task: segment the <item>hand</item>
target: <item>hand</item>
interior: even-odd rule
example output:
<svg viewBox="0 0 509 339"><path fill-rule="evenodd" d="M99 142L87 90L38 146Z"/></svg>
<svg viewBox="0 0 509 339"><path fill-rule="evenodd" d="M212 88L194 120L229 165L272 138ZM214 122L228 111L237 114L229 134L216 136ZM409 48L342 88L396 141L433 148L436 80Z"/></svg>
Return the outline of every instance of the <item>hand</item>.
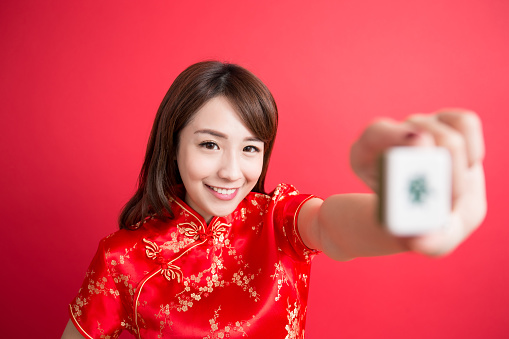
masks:
<svg viewBox="0 0 509 339"><path fill-rule="evenodd" d="M443 255L453 250L473 231L480 225L486 215L486 200L483 168L482 163L484 156L484 143L481 122L475 113L459 109L446 109L430 115L422 114L410 116L406 121L400 123L386 119L377 121L368 127L351 149L350 161L354 171L374 192L378 192L378 168L377 164L379 156L387 149L394 146L441 146L446 148L450 151L452 160L452 208L450 221L443 230L425 235L400 239L404 246L410 250L428 255Z"/></svg>

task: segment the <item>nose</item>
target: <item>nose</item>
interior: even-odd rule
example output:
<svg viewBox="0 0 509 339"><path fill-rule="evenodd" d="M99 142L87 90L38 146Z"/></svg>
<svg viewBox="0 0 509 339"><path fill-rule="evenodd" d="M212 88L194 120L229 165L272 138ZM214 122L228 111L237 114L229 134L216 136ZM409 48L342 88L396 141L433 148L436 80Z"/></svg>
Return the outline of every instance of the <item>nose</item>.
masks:
<svg viewBox="0 0 509 339"><path fill-rule="evenodd" d="M242 177L242 173L241 168L239 156L233 152L225 152L221 158L221 162L218 173L218 176L223 179L230 181L234 181L238 180Z"/></svg>

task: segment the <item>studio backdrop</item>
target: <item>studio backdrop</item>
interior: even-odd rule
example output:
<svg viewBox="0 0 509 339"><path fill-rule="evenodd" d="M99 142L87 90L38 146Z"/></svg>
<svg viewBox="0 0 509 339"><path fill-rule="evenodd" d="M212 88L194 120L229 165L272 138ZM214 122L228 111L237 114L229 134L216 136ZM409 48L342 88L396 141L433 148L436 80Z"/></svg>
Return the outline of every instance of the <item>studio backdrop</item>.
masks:
<svg viewBox="0 0 509 339"><path fill-rule="evenodd" d="M390 338L395 339L506 338L508 334L509 290L507 206L507 145L509 69L509 2L496 0L342 1L231 1L101 1L3 1L0 5L0 68L1 80L0 187L2 280L1 338L59 338L69 318L68 305L77 292L100 239L116 230L119 211L134 192L154 115L170 84L181 71L194 62L210 59L237 63L251 70L267 84L279 104L280 126L266 184L268 192L281 182L293 184L299 191L325 197L336 193L369 192L349 168L349 147L367 124L380 116L398 120L416 112L431 112L444 107L464 107L478 112L483 121L487 148L486 167L489 211L483 226L451 255L435 260L412 254L334 262L321 254L313 259L305 338Z"/></svg>

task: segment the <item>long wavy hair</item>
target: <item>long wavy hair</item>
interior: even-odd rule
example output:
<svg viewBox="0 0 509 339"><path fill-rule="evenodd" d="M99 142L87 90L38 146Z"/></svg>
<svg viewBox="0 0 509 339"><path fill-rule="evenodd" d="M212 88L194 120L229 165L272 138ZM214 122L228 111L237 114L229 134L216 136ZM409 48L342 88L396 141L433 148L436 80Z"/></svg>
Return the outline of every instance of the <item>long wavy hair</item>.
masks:
<svg viewBox="0 0 509 339"><path fill-rule="evenodd" d="M180 133L199 109L209 100L218 96L226 97L244 123L254 135L265 143L263 165L261 175L252 191L265 193L264 185L270 157L276 136L278 121L278 112L274 98L266 86L257 77L247 70L237 65L215 61L205 61L191 65L178 76L170 87L158 109L148 142L144 162L140 173L136 192L123 208L119 217L119 227L127 229L137 229L146 217L153 216L160 218L174 218L170 205L169 197L176 196L176 185L182 183L176 160Z"/></svg>

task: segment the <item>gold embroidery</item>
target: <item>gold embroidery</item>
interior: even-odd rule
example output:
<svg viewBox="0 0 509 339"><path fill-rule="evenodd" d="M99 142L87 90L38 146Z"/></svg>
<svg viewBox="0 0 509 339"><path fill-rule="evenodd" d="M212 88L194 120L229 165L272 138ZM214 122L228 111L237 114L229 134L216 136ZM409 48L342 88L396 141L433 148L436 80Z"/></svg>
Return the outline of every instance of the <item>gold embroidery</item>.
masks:
<svg viewBox="0 0 509 339"><path fill-rule="evenodd" d="M171 240L167 241L161 245L160 246L160 250L163 251L161 250L174 251L172 252L177 253L179 252L190 244L195 242L195 239L188 237L181 237L181 236L184 232L184 230L180 228L175 232L171 232L170 236Z"/></svg>
<svg viewBox="0 0 509 339"><path fill-rule="evenodd" d="M145 247L147 257L151 259L156 259L156 257L161 253L157 244L148 240L144 238L143 237L143 242L147 244Z"/></svg>
<svg viewBox="0 0 509 339"><path fill-rule="evenodd" d="M309 276L305 274L299 274L299 279L301 279L305 287L307 287L308 279Z"/></svg>
<svg viewBox="0 0 509 339"><path fill-rule="evenodd" d="M146 254L149 259L156 259L164 265L159 271L168 281L176 280L179 284L184 278L183 273L180 267L172 263L183 255L195 247L205 243L207 238L213 238L215 243L224 241L224 236L231 225L218 222L211 226L209 231L207 234L199 233L199 230L195 223L183 223L178 225L179 231L185 235L185 236L194 240L194 245L189 247L177 257L167 263L161 256L161 252L159 246L155 243L144 238L143 241L146 245ZM192 307L193 303L188 296L183 299L177 295L179 300L180 307L177 308L178 311L187 311L188 307ZM216 267L220 266L222 269L222 263L214 255L214 259L218 261L216 264L213 263L210 269L215 273ZM188 281L184 281L185 287L184 291L189 292ZM207 291L212 292L212 287L208 286ZM213 277L217 280L217 275L213 273ZM204 239L203 241L199 242L196 240ZM201 299L201 295L197 297Z"/></svg>
<svg viewBox="0 0 509 339"><path fill-rule="evenodd" d="M275 273L269 277L276 279L277 277L278 290L278 294L275 298L275 301L278 301L281 297L280 291L284 282L288 285L288 279L286 275L286 273L283 266L281 262L274 264L275 268Z"/></svg>
<svg viewBox="0 0 509 339"><path fill-rule="evenodd" d="M125 253L123 254L116 255L112 255L109 248L105 253L105 259L108 259L112 257L117 259L118 260L112 259L109 261L110 265L109 270L110 268L110 274L114 279L115 283L119 283L120 281L114 277L118 276L119 265L120 266L125 264L127 260L125 259L130 259L130 252L131 252L135 249L136 245L132 246L134 247L124 249ZM125 286L127 287L128 285L126 282ZM128 278L126 278L127 282ZM133 295L133 293L130 294Z"/></svg>
<svg viewBox="0 0 509 339"><path fill-rule="evenodd" d="M71 311L71 315L73 319L73 323L81 330L81 332L85 334L87 338L93 339L81 326L79 322L77 321L76 316L72 311L72 308L70 304L69 306Z"/></svg>
<svg viewBox="0 0 509 339"><path fill-rule="evenodd" d="M300 323L303 317L300 311L301 311L300 303L296 300L293 305L293 310L289 300L287 300L287 315L288 323L285 327L288 333L285 339L303 339L304 332L300 333Z"/></svg>
<svg viewBox="0 0 509 339"><path fill-rule="evenodd" d="M97 322L97 330L99 331L101 335L99 338L103 339L107 339L118 338L120 332L119 330L115 330L112 335L112 336L104 334L104 330L101 327L101 323L99 322Z"/></svg>
<svg viewBox="0 0 509 339"><path fill-rule="evenodd" d="M141 225L146 223L151 220L155 220L155 215L151 215L153 216L148 216L142 221L140 221L134 224L135 225L130 225L129 228L134 229L138 229Z"/></svg>
<svg viewBox="0 0 509 339"><path fill-rule="evenodd" d="M250 200L250 204L255 208L250 208L240 212L242 212L242 222L250 218L251 218L252 222L251 229L257 233L263 228L263 224L264 222L262 217L268 212L269 203L271 199L268 195L256 194L256 199ZM252 214L252 216L250 217L246 215L247 214ZM258 220L258 223L255 223L254 220Z"/></svg>
<svg viewBox="0 0 509 339"><path fill-rule="evenodd" d="M183 274L180 267L172 263L193 248L204 243L206 240L202 239L212 238L214 240L214 244L222 243L228 230L231 226L231 224L222 223L217 221L208 228L207 233L200 232L200 228L194 223L182 223L177 226L182 234L185 236L194 240L195 245L188 248L180 255L169 262L163 263L167 266L161 269L161 274L169 281L176 279L179 284L183 278ZM145 248L147 257L153 260L158 259L159 262L164 261L161 257L161 250L157 244L143 237L142 241L146 244ZM175 247L171 244L165 243L163 246L172 248L175 252ZM215 271L215 265L213 265L211 270ZM198 240L203 240L201 244L197 243Z"/></svg>
<svg viewBox="0 0 509 339"><path fill-rule="evenodd" d="M219 316L219 312L221 309L220 305L214 312L214 317L208 320L211 326L210 334L202 339L217 339L228 338L232 336L230 335L236 333L241 333L243 337L248 336L245 331L244 326L250 327L250 323L247 321L236 321L235 324L229 321L224 328L220 329L219 327L220 323L218 320Z"/></svg>
<svg viewBox="0 0 509 339"><path fill-rule="evenodd" d="M278 199L279 194L283 187L283 184L279 185L278 185L274 191L272 198L273 201L277 201L275 200Z"/></svg>
<svg viewBox="0 0 509 339"><path fill-rule="evenodd" d="M184 283L184 290L179 293L176 295L178 300L179 304L175 309L179 312L184 312L188 311L188 308L192 307L194 304L192 300L194 299L197 301L201 299L201 296L194 293L192 293L190 297L185 295L181 296L184 292L190 292L189 282L188 278Z"/></svg>
<svg viewBox="0 0 509 339"><path fill-rule="evenodd" d="M194 222L189 222L191 223L182 223L177 225L177 227L183 231L183 234L187 237L193 238L194 240L198 240L200 237L200 227L195 224Z"/></svg>
<svg viewBox="0 0 509 339"><path fill-rule="evenodd" d="M128 317L129 321L125 320L125 319L121 321L121 326L126 329L132 331L136 334L137 332L135 328L131 325L132 321L132 319L130 316Z"/></svg>
<svg viewBox="0 0 509 339"><path fill-rule="evenodd" d="M107 280L106 276L98 279L98 281L94 282L95 281L91 279L89 280L88 289L90 294L102 294L107 295L108 293L116 297L119 296L119 290L109 289L105 286Z"/></svg>
<svg viewBox="0 0 509 339"><path fill-rule="evenodd" d="M246 213L247 209L245 208L241 208L241 221L244 222L247 220Z"/></svg>
<svg viewBox="0 0 509 339"><path fill-rule="evenodd" d="M223 259L215 255L212 259L213 262L209 268L195 275L191 275L190 277L184 277L183 280L184 290L176 294L179 304L175 309L179 312L185 312L194 305L193 301L198 301L202 300L202 295L206 297L215 290L213 289L217 287L223 288L230 283L224 281L219 271L223 269ZM199 284L207 271L212 274L206 277L206 283ZM192 287L194 292L190 294Z"/></svg>
<svg viewBox="0 0 509 339"><path fill-rule="evenodd" d="M131 283L130 282L130 277L126 275L120 274L118 276L114 277L114 282L117 284L123 283L124 285L124 286L128 287L129 294L132 296L134 295L134 289Z"/></svg>
<svg viewBox="0 0 509 339"><path fill-rule="evenodd" d="M160 333L157 338L159 338L163 337L163 331L166 326L168 326L170 330L173 324L173 323L170 318L170 308L169 304L165 304L167 305L160 305L160 309L158 313L155 315L157 319L163 318L160 322Z"/></svg>
<svg viewBox="0 0 509 339"><path fill-rule="evenodd" d="M231 224L221 223L217 222L212 225L207 233L208 236L212 236L216 244L217 241L222 242L224 241L224 238L228 230L231 226Z"/></svg>
<svg viewBox="0 0 509 339"><path fill-rule="evenodd" d="M176 278L178 283L180 283L183 276L183 274L181 270L178 266L168 263L166 269L161 269L161 274L169 281L173 280Z"/></svg>
<svg viewBox="0 0 509 339"><path fill-rule="evenodd" d="M252 286L250 286L250 282L256 277L255 274L249 274L251 275L246 274L240 269L235 273L233 274L232 281L235 284L240 287L242 287L243 291L247 291L250 298L253 298L255 302L259 301L260 299L260 294L256 292ZM257 275L261 272L261 268L260 270Z"/></svg>
<svg viewBox="0 0 509 339"><path fill-rule="evenodd" d="M82 315L82 311L81 308L86 305L88 305L88 300L85 298L76 297L75 305L73 306L74 310L74 315L78 317Z"/></svg>

